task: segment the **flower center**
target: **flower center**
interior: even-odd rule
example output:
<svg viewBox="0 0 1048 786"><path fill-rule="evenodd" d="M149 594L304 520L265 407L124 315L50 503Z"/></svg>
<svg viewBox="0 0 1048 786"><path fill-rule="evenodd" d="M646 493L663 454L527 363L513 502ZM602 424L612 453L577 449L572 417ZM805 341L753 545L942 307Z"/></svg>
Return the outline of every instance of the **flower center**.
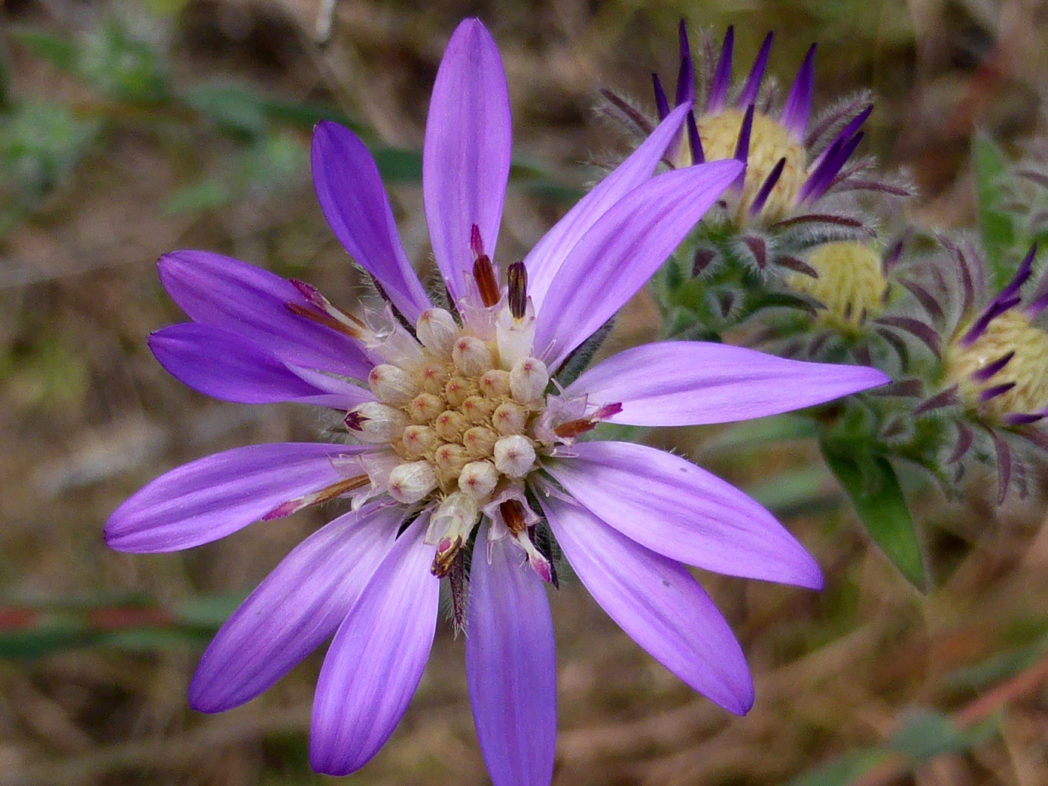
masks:
<svg viewBox="0 0 1048 786"><path fill-rule="evenodd" d="M761 211L762 216L771 221L777 220L787 214L794 204L806 177L806 153L802 144L795 140L783 126L763 113L754 112L743 192L734 213L737 217L744 216L762 185L781 159L785 159L784 168ZM696 120L705 158L709 161L733 158L745 113L734 107L717 114L701 116ZM682 144L682 155L686 160L678 163L685 165L692 164L687 146Z"/></svg>
<svg viewBox="0 0 1048 786"><path fill-rule="evenodd" d="M1048 406L1048 333L1033 325L1022 312L1008 311L994 318L982 333L968 346L956 342L951 348L947 358L947 379L958 384L961 397L972 408L980 407L985 411L1002 419L1010 414L1038 412ZM991 367L1010 354L1014 353L996 373L987 374Z"/></svg>
<svg viewBox="0 0 1048 786"><path fill-rule="evenodd" d="M347 427L367 442L387 443L398 461L388 479L388 493L402 503L415 503L434 495L445 498L459 491L473 501L478 509L491 502L503 481L524 478L536 465L536 448L548 447L535 433L536 418L545 408L545 391L549 378L544 362L527 354L515 359L500 351L500 341L483 339L460 327L446 310L432 309L421 314L416 331L420 344L406 351L384 353L385 362L374 366L367 381L379 402L358 406L347 415Z"/></svg>
<svg viewBox="0 0 1048 786"><path fill-rule="evenodd" d="M869 245L855 242L830 242L818 246L806 257L806 261L819 275L818 279L801 273L790 273L786 280L788 285L797 291L810 295L827 307L819 316L841 327L859 326L867 317L877 315L881 309L883 296L888 285L883 273L880 257Z"/></svg>

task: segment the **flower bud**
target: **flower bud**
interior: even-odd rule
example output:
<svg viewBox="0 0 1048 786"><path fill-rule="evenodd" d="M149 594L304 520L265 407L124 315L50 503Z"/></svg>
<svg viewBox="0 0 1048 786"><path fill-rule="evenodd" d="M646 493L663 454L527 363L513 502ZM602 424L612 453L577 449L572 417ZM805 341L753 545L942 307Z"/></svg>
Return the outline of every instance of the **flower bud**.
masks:
<svg viewBox="0 0 1048 786"><path fill-rule="evenodd" d="M459 327L450 313L444 309L434 308L422 312L418 318L416 325L416 333L423 345L435 353L446 356L451 351L455 341L460 332Z"/></svg>
<svg viewBox="0 0 1048 786"><path fill-rule="evenodd" d="M450 406L456 407L460 406L463 402L471 393L470 381L460 376L452 376L444 386L444 395L445 399Z"/></svg>
<svg viewBox="0 0 1048 786"><path fill-rule="evenodd" d="M525 404L542 398L549 380L549 374L543 361L530 357L519 359L510 372L510 385L513 398L519 402Z"/></svg>
<svg viewBox="0 0 1048 786"><path fill-rule="evenodd" d="M493 367L494 361L492 351L485 342L478 338L470 336L461 336L455 343L452 352L452 360L456 368L463 374L469 377L477 377Z"/></svg>
<svg viewBox="0 0 1048 786"><path fill-rule="evenodd" d="M480 380L480 389L482 394L490 398L497 398L507 396L510 392L510 376L508 372L500 369L492 369L484 374Z"/></svg>
<svg viewBox="0 0 1048 786"><path fill-rule="evenodd" d="M535 451L530 441L524 436L517 434L504 437L496 442L493 451L495 467L502 473L510 477L523 477L534 467L536 456Z"/></svg>
<svg viewBox="0 0 1048 786"><path fill-rule="evenodd" d="M394 468L390 474L388 492L393 498L403 503L409 504L421 500L437 487L438 481L433 468L428 461L416 461L401 464Z"/></svg>
<svg viewBox="0 0 1048 786"><path fill-rule="evenodd" d="M431 427L419 425L410 425L404 429L402 440L405 450L409 456L416 457L421 456L438 445L440 440L435 430Z"/></svg>
<svg viewBox="0 0 1048 786"><path fill-rule="evenodd" d="M520 405L512 402L505 402L496 408L492 416L492 425L499 434L505 435L522 433L525 427L527 419L527 413Z"/></svg>
<svg viewBox="0 0 1048 786"><path fill-rule="evenodd" d="M407 418L402 412L379 402L366 402L349 411L346 416L344 421L348 429L361 441L369 443L388 443L398 438L407 424Z"/></svg>
<svg viewBox="0 0 1048 786"><path fill-rule="evenodd" d="M460 440L465 431L469 428L470 424L463 414L457 411L451 410L446 410L437 416L434 422L434 427L437 433L445 440L451 442L456 442Z"/></svg>
<svg viewBox="0 0 1048 786"><path fill-rule="evenodd" d="M496 407L496 403L485 397L475 395L467 398L462 404L461 409L464 416L471 422L477 424L485 424L489 422L492 414Z"/></svg>
<svg viewBox="0 0 1048 786"><path fill-rule="evenodd" d="M398 367L388 364L379 364L372 369L368 376L368 382L371 389L382 402L397 407L407 404L417 393L415 383L407 373Z"/></svg>
<svg viewBox="0 0 1048 786"><path fill-rule="evenodd" d="M468 453L472 456L477 457L486 457L491 455L498 436L492 429L480 426L476 426L467 430L463 436L463 444Z"/></svg>
<svg viewBox="0 0 1048 786"><path fill-rule="evenodd" d="M434 463L443 477L453 479L458 475L469 461L469 457L464 447L458 444L446 443L437 448L434 454Z"/></svg>
<svg viewBox="0 0 1048 786"><path fill-rule="evenodd" d="M425 424L430 422L442 412L444 408L444 403L441 398L430 393L421 393L411 400L408 408L412 421L419 424Z"/></svg>
<svg viewBox="0 0 1048 786"><path fill-rule="evenodd" d="M458 479L458 485L460 490L478 500L484 500L491 494L498 482L498 473L490 461L475 461L467 464L463 467Z"/></svg>

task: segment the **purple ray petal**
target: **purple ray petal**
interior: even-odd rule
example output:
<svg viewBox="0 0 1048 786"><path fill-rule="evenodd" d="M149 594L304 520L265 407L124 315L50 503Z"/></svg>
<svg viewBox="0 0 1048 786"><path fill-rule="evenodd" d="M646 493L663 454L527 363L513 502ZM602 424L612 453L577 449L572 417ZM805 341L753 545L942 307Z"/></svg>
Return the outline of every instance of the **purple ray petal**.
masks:
<svg viewBox="0 0 1048 786"><path fill-rule="evenodd" d="M736 102L736 106L743 107L756 103L763 77L768 61L774 33L770 32L766 35L746 82Z"/></svg>
<svg viewBox="0 0 1048 786"><path fill-rule="evenodd" d="M369 447L305 443L274 443L237 448L190 462L155 479L119 506L110 517L105 529L106 543L116 550L144 553L180 550L216 540L238 530L259 519L284 501L319 491L346 478L332 462L341 457L360 453Z"/></svg>
<svg viewBox="0 0 1048 786"><path fill-rule="evenodd" d="M750 145L750 140L755 109L755 105L750 105L746 110L740 128L733 158L741 163L746 164L748 158ZM738 182L741 188L745 174L743 173L739 175Z"/></svg>
<svg viewBox="0 0 1048 786"><path fill-rule="evenodd" d="M476 224L488 255L494 259L511 158L511 123L509 97L502 63L490 34L478 19L467 19L459 24L447 47L434 84L427 121L423 155L423 199L434 256L453 297L459 301L473 289L467 286L467 275L471 273L474 260L470 250L471 227Z"/></svg>
<svg viewBox="0 0 1048 786"><path fill-rule="evenodd" d="M641 288L742 170L738 162L723 160L664 173L640 185L619 201L598 220L572 249L556 274L556 285L550 288L538 314L535 347L545 351L547 366L556 369L567 355L606 321Z"/></svg>
<svg viewBox="0 0 1048 786"><path fill-rule="evenodd" d="M689 43L685 21L681 20L679 28L680 62L677 81L675 100L675 106L694 103L695 98L695 89L691 48Z"/></svg>
<svg viewBox="0 0 1048 786"><path fill-rule="evenodd" d="M716 114L722 111L726 103L727 94L731 81L733 53L734 33L734 26L729 26L724 37L720 55L707 100L706 113L711 114Z"/></svg>
<svg viewBox="0 0 1048 786"><path fill-rule="evenodd" d="M433 642L437 615L440 582L429 573L434 548L425 544L423 538L429 515L423 514L399 537L386 559L381 563L336 634L321 669L315 695L310 743L310 760L314 771L334 775L348 774L362 767L388 739L402 716L420 680Z"/></svg>
<svg viewBox="0 0 1048 786"><path fill-rule="evenodd" d="M386 192L375 161L362 141L349 130L334 122L324 121L315 127L311 154L313 178L316 192L322 211L334 233L350 255L376 279L395 306L412 324L431 304L403 249Z"/></svg>
<svg viewBox="0 0 1048 786"><path fill-rule="evenodd" d="M556 730L556 666L553 625L543 583L521 560L521 553L505 539L490 543L491 564L486 556L487 527L478 536L472 562L466 643L467 680L480 745L494 786L547 786L553 773Z"/></svg>
<svg viewBox="0 0 1048 786"><path fill-rule="evenodd" d="M577 457L549 463L548 471L575 499L604 522L647 548L672 559L719 573L819 588L823 585L820 570L813 559L768 511L735 487L677 456L650 447L629 443L595 441L576 444Z"/></svg>
<svg viewBox="0 0 1048 786"><path fill-rule="evenodd" d="M368 389L319 373L310 373L305 370L300 374L262 347L230 331L197 323L182 323L155 331L148 339L149 346L160 363L168 372L193 389L218 399L253 404L280 402L307 403L344 410L374 398Z"/></svg>
<svg viewBox="0 0 1048 786"><path fill-rule="evenodd" d="M872 112L873 108L873 103L869 104L841 129L825 148L808 167L808 171L813 171L818 168L825 157L838 141L842 145L853 137Z"/></svg>
<svg viewBox="0 0 1048 786"><path fill-rule="evenodd" d="M716 343L666 341L627 349L588 369L566 389L566 396L586 395L593 404L622 403L622 411L608 418L610 422L649 426L677 426L729 422L771 415L803 408L887 383L891 380L880 371L868 367L807 362L781 358L755 350Z"/></svg>
<svg viewBox="0 0 1048 786"><path fill-rule="evenodd" d="M235 332L265 348L282 360L297 365L316 368L350 377L365 379L371 367L359 343L347 336L292 313L287 305L309 306L304 297L290 282L266 270L232 258L204 251L181 250L167 254L158 261L158 271L162 284L176 303L195 322Z"/></svg>
<svg viewBox="0 0 1048 786"><path fill-rule="evenodd" d="M403 508L378 505L371 505L338 518L317 531L292 550L223 625L203 655L189 690L190 706L201 712L220 712L239 705L264 692L306 656L334 634L377 567L392 547L397 529L404 516Z"/></svg>
<svg viewBox="0 0 1048 786"><path fill-rule="evenodd" d="M546 517L567 559L591 595L630 637L683 681L732 713L745 714L753 703L753 684L741 648L713 602L682 565L652 552L619 533L582 508L552 496L539 498Z"/></svg>
<svg viewBox="0 0 1048 786"><path fill-rule="evenodd" d="M649 179L676 135L688 111L687 107L677 107L635 151L563 216L538 242L524 260L528 273L528 293L532 300L537 313L540 309L547 293L570 251L595 223L628 193Z"/></svg>
<svg viewBox="0 0 1048 786"><path fill-rule="evenodd" d="M785 103L780 119L780 123L792 136L797 142L803 140L809 117L812 103L814 74L814 59L816 51L816 45L812 44L806 55Z"/></svg>

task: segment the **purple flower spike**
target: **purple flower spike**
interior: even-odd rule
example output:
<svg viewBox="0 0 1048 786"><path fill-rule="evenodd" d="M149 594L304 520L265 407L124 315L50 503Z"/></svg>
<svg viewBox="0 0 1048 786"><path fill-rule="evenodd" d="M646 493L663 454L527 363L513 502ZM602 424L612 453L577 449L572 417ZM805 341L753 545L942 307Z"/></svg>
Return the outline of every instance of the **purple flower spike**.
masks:
<svg viewBox="0 0 1048 786"><path fill-rule="evenodd" d="M712 114L719 113L724 109L731 80L733 54L734 34L734 26L729 26L723 40L720 56L710 89L707 101L706 112Z"/></svg>
<svg viewBox="0 0 1048 786"><path fill-rule="evenodd" d="M876 369L790 361L724 345L684 342L648 345L611 356L571 382L557 378L566 359L641 288L745 169L737 160L723 160L652 174L682 135L691 100L671 110L640 146L500 277L495 255L510 158L509 106L501 60L482 23L467 19L456 29L440 66L428 115L423 156L423 196L432 247L454 308L435 308L407 260L373 158L357 137L331 122L317 125L311 157L318 199L335 234L388 298L384 309L343 310L306 282L286 280L242 262L202 252L177 252L161 260L160 277L192 322L156 331L149 343L162 365L188 384L215 397L245 402L294 401L337 409L346 428L338 443L253 445L200 459L156 478L114 511L104 533L112 549L159 553L198 546L246 527L341 498L351 509L305 539L278 565L224 625L204 654L190 688L191 706L205 712L224 711L264 692L314 649L331 640L316 687L309 758L317 772L345 775L364 766L392 734L419 683L434 639L442 580L448 578L457 623L465 626L467 681L480 746L494 786L548 786L553 775L556 727L556 660L547 584L557 585L552 554L563 555L600 605L640 646L692 687L733 713L746 713L755 695L744 655L730 628L685 565L816 589L822 578L813 557L761 506L731 485L668 452L629 443L577 439L602 422L649 425L722 423L807 407L887 382ZM745 161L754 110L751 104L739 139ZM703 156L693 115L688 130L694 158Z"/></svg>
<svg viewBox="0 0 1048 786"><path fill-rule="evenodd" d="M813 43L808 51L785 103L779 123L798 141L803 140L811 109L814 87L814 59L817 45Z"/></svg>
<svg viewBox="0 0 1048 786"><path fill-rule="evenodd" d="M687 124L687 135L689 146L689 150L693 164L700 164L705 162L705 156L699 132L693 111L689 111L686 122Z"/></svg>
<svg viewBox="0 0 1048 786"><path fill-rule="evenodd" d="M680 61L675 98L677 106L694 103L695 98L695 90L692 55L685 22L681 20L679 27Z"/></svg>
<svg viewBox="0 0 1048 786"><path fill-rule="evenodd" d="M750 215L757 215L763 208L772 190L780 178L786 163L785 157L779 159L779 160L758 191L749 209Z"/></svg>
<svg viewBox="0 0 1048 786"><path fill-rule="evenodd" d="M829 190L841 169L855 150L863 137L864 133L859 133L845 141L839 139L833 144L809 178L805 182L799 194L799 202L811 202L817 200Z"/></svg>
<svg viewBox="0 0 1048 786"><path fill-rule="evenodd" d="M734 154L734 159L745 165L749 155L750 143L755 107L752 103L747 109L740 127ZM743 172L740 176L740 183L744 174Z"/></svg>
<svg viewBox="0 0 1048 786"><path fill-rule="evenodd" d="M765 38L745 84L736 102L736 106L741 107L756 103L759 93L760 87L768 61L773 40L773 33L769 32Z"/></svg>
<svg viewBox="0 0 1048 786"><path fill-rule="evenodd" d="M1012 350L996 360L975 372L971 375L976 381L985 382L994 376L1004 368L1014 357L1016 353Z"/></svg>
<svg viewBox="0 0 1048 786"><path fill-rule="evenodd" d="M653 88L655 96L657 116L661 122L669 115L670 111L668 100L660 79L657 73L652 73Z"/></svg>

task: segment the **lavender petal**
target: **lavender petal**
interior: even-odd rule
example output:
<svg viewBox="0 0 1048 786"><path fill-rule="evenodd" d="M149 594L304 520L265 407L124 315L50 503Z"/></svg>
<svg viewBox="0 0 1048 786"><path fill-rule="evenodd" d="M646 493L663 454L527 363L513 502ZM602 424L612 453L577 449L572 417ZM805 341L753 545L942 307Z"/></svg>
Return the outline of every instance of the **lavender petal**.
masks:
<svg viewBox="0 0 1048 786"><path fill-rule="evenodd" d="M549 463L548 472L585 508L616 530L645 547L664 556L719 573L820 589L823 580L816 562L767 510L735 487L679 457L654 448L631 443L593 441L575 445L577 457Z"/></svg>
<svg viewBox="0 0 1048 786"><path fill-rule="evenodd" d="M341 457L361 453L367 447L312 443L274 443L237 448L193 461L156 478L119 506L110 517L105 529L106 543L116 550L141 553L175 551L217 540L250 524L287 500L319 491L344 479L334 463Z"/></svg>
<svg viewBox="0 0 1048 786"><path fill-rule="evenodd" d="M585 395L596 404L622 403L622 411L608 418L610 422L649 426L675 426L730 422L766 416L803 408L888 383L890 379L880 371L868 367L810 362L786 359L742 347L704 342L672 342L665 341L627 349L591 367L566 388L565 395Z"/></svg>
<svg viewBox="0 0 1048 786"><path fill-rule="evenodd" d="M661 174L635 188L596 221L568 254L557 274L557 286L550 290L542 302L538 316L535 347L549 347L545 360L551 369L557 368L567 355L622 307L647 281L742 170L738 162L725 160L690 167Z"/></svg>
<svg viewBox="0 0 1048 786"><path fill-rule="evenodd" d="M392 548L396 531L405 513L398 507L371 505L339 517L308 537L285 557L223 625L203 655L189 690L190 706L201 712L220 712L239 705L264 692L307 655L331 637L350 610L379 563Z"/></svg>
<svg viewBox="0 0 1048 786"><path fill-rule="evenodd" d="M634 189L649 179L678 132L689 110L678 106L635 151L563 216L538 242L524 260L528 273L528 292L538 313L542 304L568 254L591 227L619 201Z"/></svg>
<svg viewBox="0 0 1048 786"><path fill-rule="evenodd" d="M682 565L650 551L622 535L584 509L553 496L540 497L541 506L565 555L587 590L617 624L643 648L688 685L733 713L745 714L753 703L753 686L744 655L729 627L706 593Z"/></svg>
<svg viewBox="0 0 1048 786"><path fill-rule="evenodd" d="M811 108L814 85L814 59L817 45L813 44L808 51L785 103L779 122L797 141L803 140L808 122Z"/></svg>
<svg viewBox="0 0 1048 786"><path fill-rule="evenodd" d="M334 122L325 121L318 124L314 132L311 156L315 190L323 213L336 236L351 256L375 278L398 310L413 324L423 310L430 308L431 304L403 249L386 192L375 161L362 141L349 130Z"/></svg>
<svg viewBox="0 0 1048 786"><path fill-rule="evenodd" d="M470 240L472 227L477 226L486 254L494 259L511 158L511 123L509 97L502 63L490 34L478 19L467 19L459 24L447 47L434 84L427 121L423 154L423 196L433 253L452 296L460 302L473 288L467 284L473 265Z"/></svg>
<svg viewBox="0 0 1048 786"><path fill-rule="evenodd" d="M371 367L359 343L348 336L294 314L288 309L288 304L304 307L309 305L298 289L287 280L266 270L226 256L204 251L180 250L165 255L157 262L161 282L172 298L193 321L233 332L263 347L285 362L361 379L365 378Z"/></svg>
<svg viewBox="0 0 1048 786"><path fill-rule="evenodd" d="M434 548L425 544L423 536L429 517L424 514L399 536L387 557L378 567L336 634L323 663L315 692L310 740L310 760L314 771L338 776L350 773L365 765L392 734L419 682L432 645L437 617L440 582L429 573Z"/></svg>
<svg viewBox="0 0 1048 786"><path fill-rule="evenodd" d="M506 539L489 543L490 564L484 547L488 535L486 527L479 533L472 563L466 644L467 681L480 745L494 786L546 786L552 779L556 731L556 666L553 625L543 583L519 558L520 554Z"/></svg>

